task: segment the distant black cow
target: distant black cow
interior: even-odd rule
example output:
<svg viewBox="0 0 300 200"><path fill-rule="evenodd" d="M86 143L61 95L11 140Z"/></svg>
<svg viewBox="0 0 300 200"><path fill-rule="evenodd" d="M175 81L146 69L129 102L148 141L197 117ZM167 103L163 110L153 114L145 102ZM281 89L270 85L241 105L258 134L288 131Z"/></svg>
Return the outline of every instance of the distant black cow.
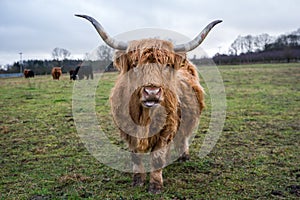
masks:
<svg viewBox="0 0 300 200"><path fill-rule="evenodd" d="M117 71L117 69L113 64L113 62L110 63L110 64L106 66L105 71L106 72L113 72Z"/></svg>
<svg viewBox="0 0 300 200"><path fill-rule="evenodd" d="M69 72L70 76L70 80L74 80L78 79L78 74L80 67L81 66L76 67L75 71L74 69L71 69Z"/></svg>
<svg viewBox="0 0 300 200"><path fill-rule="evenodd" d="M89 78L93 79L93 70L92 66L88 65L81 65L79 70L78 72L78 76L80 80L84 79L85 76L88 80Z"/></svg>
<svg viewBox="0 0 300 200"><path fill-rule="evenodd" d="M24 77L27 78L31 78L32 77L33 79L34 75L34 72L33 71L29 69L25 69L24 72Z"/></svg>

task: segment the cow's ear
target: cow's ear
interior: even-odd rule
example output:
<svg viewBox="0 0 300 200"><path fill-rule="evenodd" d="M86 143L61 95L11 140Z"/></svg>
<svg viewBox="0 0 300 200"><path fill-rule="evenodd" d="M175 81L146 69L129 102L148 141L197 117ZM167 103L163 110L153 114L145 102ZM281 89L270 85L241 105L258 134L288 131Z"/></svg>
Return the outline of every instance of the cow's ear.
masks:
<svg viewBox="0 0 300 200"><path fill-rule="evenodd" d="M119 71L122 73L126 73L128 71L129 67L128 60L126 54L116 54L114 61L114 65L118 70Z"/></svg>

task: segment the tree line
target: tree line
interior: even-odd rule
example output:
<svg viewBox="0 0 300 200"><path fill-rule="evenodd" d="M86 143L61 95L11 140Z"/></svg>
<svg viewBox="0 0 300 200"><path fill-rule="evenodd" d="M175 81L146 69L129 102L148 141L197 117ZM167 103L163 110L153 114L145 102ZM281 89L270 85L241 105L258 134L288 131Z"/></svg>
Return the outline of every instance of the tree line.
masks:
<svg viewBox="0 0 300 200"><path fill-rule="evenodd" d="M277 37L274 37L267 34L263 34L255 36L250 35L244 36L238 36L231 45L229 49L228 54L222 54L218 53L212 58L216 64L232 64L255 63L263 63L286 62L300 62L300 28L295 31L288 34L284 34Z"/></svg>
<svg viewBox="0 0 300 200"><path fill-rule="evenodd" d="M68 73L71 69L75 69L77 66L84 65L89 65L93 67L94 71L101 70L105 69L106 67L110 68L105 70L111 71L113 66L109 64L112 62L113 50L105 45L101 45L95 50L91 53L86 53L84 59L69 59L71 52L63 48L55 47L51 53L53 60L28 60L16 62L10 65L7 65L7 70L1 69L0 73L18 73L23 72L24 69L29 69L33 71L37 75L45 75L50 74L53 67L62 67L62 73Z"/></svg>
<svg viewBox="0 0 300 200"><path fill-rule="evenodd" d="M269 34L262 34L255 36L250 35L242 36L238 36L230 46L227 54L223 54L217 53L212 59L217 64L235 64L258 63L300 62L300 27L299 29L288 34L283 34L277 37L270 36ZM53 67L62 67L62 72L66 73L75 68L83 63L91 65L94 69L94 71L108 67L107 71L114 71L113 66L111 65L113 54L113 49L105 45L101 45L91 53L86 53L84 59L69 59L71 52L62 48L55 47L51 53L53 60L28 60L20 62L16 62L10 65L7 65L7 70L1 69L0 73L18 73L25 69L30 69L34 71L36 75L41 75L50 74ZM207 64L211 62L209 58L194 59L191 60L196 64Z"/></svg>

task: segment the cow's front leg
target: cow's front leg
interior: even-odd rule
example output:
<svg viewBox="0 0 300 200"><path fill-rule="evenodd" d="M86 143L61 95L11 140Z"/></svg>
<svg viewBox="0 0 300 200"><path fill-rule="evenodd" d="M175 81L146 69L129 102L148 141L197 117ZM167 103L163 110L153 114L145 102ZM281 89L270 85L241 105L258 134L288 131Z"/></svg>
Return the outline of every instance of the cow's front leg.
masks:
<svg viewBox="0 0 300 200"><path fill-rule="evenodd" d="M162 169L157 169L159 170L152 171L150 175L150 181L149 192L153 194L157 194L161 193L163 185Z"/></svg>
<svg viewBox="0 0 300 200"><path fill-rule="evenodd" d="M145 184L146 176L145 170L142 162L141 155L140 155L137 153L132 153L133 169L133 181L132 185L135 187L136 186L143 186Z"/></svg>
<svg viewBox="0 0 300 200"><path fill-rule="evenodd" d="M162 145L162 143L158 143L155 147L151 153L151 166L152 170L150 174L150 181L149 192L154 194L158 194L161 193L163 186L162 168L165 166L166 162L166 157L169 150L169 148L166 144Z"/></svg>

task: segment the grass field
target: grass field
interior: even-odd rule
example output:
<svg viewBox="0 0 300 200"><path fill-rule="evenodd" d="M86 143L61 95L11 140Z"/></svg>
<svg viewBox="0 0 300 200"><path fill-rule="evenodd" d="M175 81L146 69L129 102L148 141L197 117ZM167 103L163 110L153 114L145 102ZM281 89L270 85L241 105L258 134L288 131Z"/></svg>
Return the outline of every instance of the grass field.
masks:
<svg viewBox="0 0 300 200"><path fill-rule="evenodd" d="M164 192L159 195L152 195L147 192L148 183L143 187L135 188L131 187L131 174L114 170L96 160L87 150L77 134L72 112L72 93L74 82L70 82L66 74L60 81L53 81L50 76L38 76L33 79L16 78L0 79L0 106L1 110L0 121L0 199L7 199L188 199L300 199L300 64L293 64L251 65L239 66L219 66L223 78L227 97L226 121L221 135L216 146L206 157L199 159L198 153L208 128L210 112L209 91L206 97L207 107L202 116L199 129L191 146L191 161L184 163L174 163L164 169ZM111 133L110 137L114 144L123 145L119 140L109 114L107 100L116 75L109 73L102 78L97 90L96 105L97 114L106 132Z"/></svg>

